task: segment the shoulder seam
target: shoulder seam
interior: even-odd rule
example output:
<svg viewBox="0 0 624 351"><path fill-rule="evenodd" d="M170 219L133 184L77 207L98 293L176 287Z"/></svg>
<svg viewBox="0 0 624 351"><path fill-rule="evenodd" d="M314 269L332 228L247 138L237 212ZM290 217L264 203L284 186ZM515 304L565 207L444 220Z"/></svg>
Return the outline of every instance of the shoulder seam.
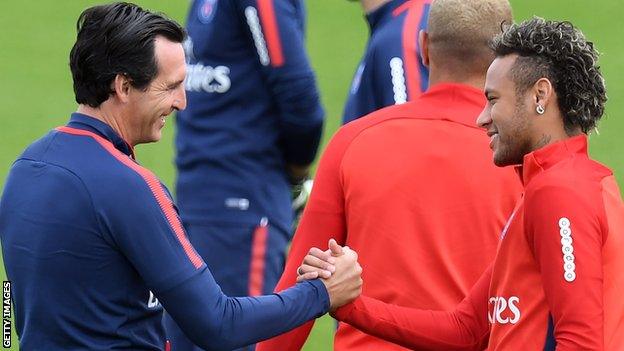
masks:
<svg viewBox="0 0 624 351"><path fill-rule="evenodd" d="M47 161L30 159L28 158L22 157L15 161L21 160L44 163L44 164L60 169L69 174L78 180L82 186L89 199L91 207L91 212L97 223L101 232L97 233L101 236L102 232L102 225L95 211L95 204L91 193L86 185L80 176L68 168L58 164Z"/></svg>
<svg viewBox="0 0 624 351"><path fill-rule="evenodd" d="M42 162L48 152L51 145L54 142L58 135L58 132L57 132L53 130L52 132L53 132L52 138L46 146L41 156L42 160Z"/></svg>

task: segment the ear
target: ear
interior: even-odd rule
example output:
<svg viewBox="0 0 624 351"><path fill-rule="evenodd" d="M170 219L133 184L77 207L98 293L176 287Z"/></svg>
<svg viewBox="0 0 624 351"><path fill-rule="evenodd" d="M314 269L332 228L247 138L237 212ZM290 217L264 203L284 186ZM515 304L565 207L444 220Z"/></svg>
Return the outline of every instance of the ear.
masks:
<svg viewBox="0 0 624 351"><path fill-rule="evenodd" d="M546 78L541 78L533 85L533 91L535 106L540 105L545 109L548 110L548 106L552 101L554 97L554 91L553 86L550 80Z"/></svg>
<svg viewBox="0 0 624 351"><path fill-rule="evenodd" d="M425 67L429 67L429 63L428 42L428 34L425 30L420 30L418 36L418 41L420 49L421 58L422 62Z"/></svg>
<svg viewBox="0 0 624 351"><path fill-rule="evenodd" d="M113 93L121 102L128 102L131 85L129 79L126 75L122 74L117 74L114 79L112 83L112 87Z"/></svg>

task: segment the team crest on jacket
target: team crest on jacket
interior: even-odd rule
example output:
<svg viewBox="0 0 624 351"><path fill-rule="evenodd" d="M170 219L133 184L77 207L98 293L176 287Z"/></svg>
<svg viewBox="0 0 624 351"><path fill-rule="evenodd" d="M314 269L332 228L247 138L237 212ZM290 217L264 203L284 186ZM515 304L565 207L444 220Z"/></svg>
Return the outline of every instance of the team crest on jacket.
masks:
<svg viewBox="0 0 624 351"><path fill-rule="evenodd" d="M206 24L210 22L213 18L216 12L217 8L218 0L202 0L197 12L198 18L202 23Z"/></svg>

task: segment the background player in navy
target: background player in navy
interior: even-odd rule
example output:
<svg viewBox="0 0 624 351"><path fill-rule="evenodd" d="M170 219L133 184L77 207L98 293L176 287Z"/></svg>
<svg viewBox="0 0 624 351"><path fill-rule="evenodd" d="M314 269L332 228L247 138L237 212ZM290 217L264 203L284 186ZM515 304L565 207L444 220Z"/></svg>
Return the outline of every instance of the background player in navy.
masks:
<svg viewBox="0 0 624 351"><path fill-rule="evenodd" d="M176 194L182 220L188 231L189 238L209 267L225 293L232 296L256 295L272 292L283 270L286 247L291 238L293 217L291 187L303 181L308 172L308 167L315 157L323 126L323 113L313 73L305 52L304 39L305 14L302 0L194 0L190 8L187 19L188 38L184 44L187 61L187 78L185 84L189 108L177 114L176 163L178 171ZM167 320L174 346L178 350L186 344L184 336Z"/></svg>
<svg viewBox="0 0 624 351"><path fill-rule="evenodd" d="M419 31L425 29L431 0L360 0L370 28L370 36L365 53L357 69L353 79L343 114L343 123L359 118L383 107L395 104L401 104L412 100L420 95L426 88L428 84L428 69L423 65L418 41Z"/></svg>
<svg viewBox="0 0 624 351"><path fill-rule="evenodd" d="M189 242L167 190L151 172L137 164L133 149L135 145L159 140L166 116L187 105L183 83L186 72L183 48L184 30L174 22L130 4L119 3L89 8L79 17L77 40L71 52L70 61L78 110L66 126L57 128L29 146L12 166L0 203L0 231L7 274L12 281L17 330L22 350L161 350L166 347L160 302L197 344L212 350L227 350L281 333L323 313L355 296L361 285L355 254L341 265L341 279L300 284L279 294L258 297L230 298L224 295L201 258Z"/></svg>

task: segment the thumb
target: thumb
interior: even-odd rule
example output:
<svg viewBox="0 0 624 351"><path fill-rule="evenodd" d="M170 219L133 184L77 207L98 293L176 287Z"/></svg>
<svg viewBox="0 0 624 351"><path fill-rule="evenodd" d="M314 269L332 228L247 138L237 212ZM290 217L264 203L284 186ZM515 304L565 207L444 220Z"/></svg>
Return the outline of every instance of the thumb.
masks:
<svg viewBox="0 0 624 351"><path fill-rule="evenodd" d="M330 239L329 242L329 248L333 256L341 256L344 252L343 253L343 248L337 243L335 239Z"/></svg>

